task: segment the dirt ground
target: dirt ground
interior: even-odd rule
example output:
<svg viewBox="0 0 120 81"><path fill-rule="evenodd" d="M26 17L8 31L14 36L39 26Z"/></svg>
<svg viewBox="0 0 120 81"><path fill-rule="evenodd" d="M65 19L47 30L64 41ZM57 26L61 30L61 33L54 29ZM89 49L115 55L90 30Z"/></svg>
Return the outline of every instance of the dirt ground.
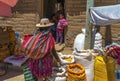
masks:
<svg viewBox="0 0 120 81"><path fill-rule="evenodd" d="M21 68L15 67L11 67L10 69L10 66L7 70L6 74L2 76L0 76L0 81L24 81L24 76ZM16 68L17 68L17 69L16 70Z"/></svg>
<svg viewBox="0 0 120 81"><path fill-rule="evenodd" d="M9 66L8 70L7 68L7 72L4 76L0 76L0 81L25 81L24 78L24 77L23 73L22 68L13 66ZM69 47L65 48L63 49L65 50L61 51L63 54L72 54L73 51L72 48L67 48ZM120 70L120 65L118 66L119 68ZM120 80L116 80L116 81L120 81Z"/></svg>
<svg viewBox="0 0 120 81"><path fill-rule="evenodd" d="M0 81L24 81L24 77L23 73L22 68L13 66L9 66L7 70L7 72L4 76L0 76ZM73 49L72 51L72 49L67 47L66 49L65 47L63 51L60 51L64 54L72 54Z"/></svg>

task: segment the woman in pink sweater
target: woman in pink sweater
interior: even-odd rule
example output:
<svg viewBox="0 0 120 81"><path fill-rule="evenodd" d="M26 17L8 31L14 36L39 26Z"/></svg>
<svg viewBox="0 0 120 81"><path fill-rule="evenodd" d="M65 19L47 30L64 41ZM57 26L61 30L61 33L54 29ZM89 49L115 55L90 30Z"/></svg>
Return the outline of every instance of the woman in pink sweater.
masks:
<svg viewBox="0 0 120 81"><path fill-rule="evenodd" d="M63 15L64 14L60 14L59 16L60 18L57 26L56 39L56 43L61 43L62 45L63 41L63 35L64 27L67 27L68 24L66 20Z"/></svg>

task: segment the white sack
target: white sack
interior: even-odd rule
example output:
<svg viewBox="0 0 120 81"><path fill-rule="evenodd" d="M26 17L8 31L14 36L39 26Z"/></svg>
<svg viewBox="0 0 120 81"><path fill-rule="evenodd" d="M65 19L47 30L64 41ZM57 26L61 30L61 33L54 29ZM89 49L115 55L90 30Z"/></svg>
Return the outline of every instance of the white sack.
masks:
<svg viewBox="0 0 120 81"><path fill-rule="evenodd" d="M98 31L95 35L94 48L94 49L102 51L102 36Z"/></svg>
<svg viewBox="0 0 120 81"><path fill-rule="evenodd" d="M94 63L93 54L88 52L86 53L78 53L74 51L73 53L75 58L76 63L82 64L85 68L86 78L87 76L87 81L93 81L94 73Z"/></svg>
<svg viewBox="0 0 120 81"><path fill-rule="evenodd" d="M82 33L78 34L75 39L74 42L74 46L73 47L75 51L79 51L84 49L84 45L85 35L85 29L82 29Z"/></svg>
<svg viewBox="0 0 120 81"><path fill-rule="evenodd" d="M74 56L72 55L63 55L62 53L58 53L58 55L60 59L62 65L73 63L75 62ZM70 57L72 59L71 62L64 60L63 57L69 58Z"/></svg>
<svg viewBox="0 0 120 81"><path fill-rule="evenodd" d="M52 75L46 78L50 81L66 81L66 69L65 68L61 66L62 67L53 67L52 71Z"/></svg>

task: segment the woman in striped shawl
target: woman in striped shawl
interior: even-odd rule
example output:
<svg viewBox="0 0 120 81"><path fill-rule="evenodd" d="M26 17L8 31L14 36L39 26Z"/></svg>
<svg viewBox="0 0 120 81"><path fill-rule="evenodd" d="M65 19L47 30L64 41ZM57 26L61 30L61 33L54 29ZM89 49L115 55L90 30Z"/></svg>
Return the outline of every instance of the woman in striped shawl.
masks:
<svg viewBox="0 0 120 81"><path fill-rule="evenodd" d="M38 81L43 81L43 77L44 78L51 75L52 74L53 60L53 59L56 60L56 61L59 67L60 65L60 61L58 56L55 50L54 43L54 38L53 38L51 33L50 32L50 28L53 24L52 22L51 24L47 18L43 18L40 23L36 25L39 28L37 34L35 35L31 38L30 39L28 42L27 44L26 42L25 48L27 51L27 55L30 59L29 66L29 68L33 75L38 78Z"/></svg>

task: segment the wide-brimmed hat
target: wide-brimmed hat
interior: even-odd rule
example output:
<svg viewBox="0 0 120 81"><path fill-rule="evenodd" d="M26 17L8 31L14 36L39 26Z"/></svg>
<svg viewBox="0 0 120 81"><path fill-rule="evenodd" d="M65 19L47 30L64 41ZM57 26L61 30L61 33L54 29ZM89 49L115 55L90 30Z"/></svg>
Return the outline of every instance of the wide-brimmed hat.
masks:
<svg viewBox="0 0 120 81"><path fill-rule="evenodd" d="M36 24L36 27L50 27L55 24L53 23L51 23L48 18L42 18L40 21L40 23Z"/></svg>

